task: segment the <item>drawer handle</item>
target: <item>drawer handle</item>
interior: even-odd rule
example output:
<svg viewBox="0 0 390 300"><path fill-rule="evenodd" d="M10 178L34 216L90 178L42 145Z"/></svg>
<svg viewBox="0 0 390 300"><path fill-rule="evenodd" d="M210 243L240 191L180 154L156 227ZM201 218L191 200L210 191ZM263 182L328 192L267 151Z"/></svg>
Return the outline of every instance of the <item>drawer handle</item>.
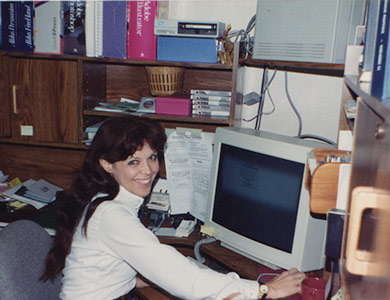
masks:
<svg viewBox="0 0 390 300"><path fill-rule="evenodd" d="M17 91L18 87L17 85L13 85L12 87L13 103L13 113L18 115L19 111L17 107Z"/></svg>
<svg viewBox="0 0 390 300"><path fill-rule="evenodd" d="M376 124L378 125L376 126L374 135L376 139L383 139L385 137L386 131L386 125L382 123L378 123L380 124Z"/></svg>
<svg viewBox="0 0 390 300"><path fill-rule="evenodd" d="M387 272L387 261L390 250L390 245L388 236L388 232L390 225L390 192L380 189L372 187L358 186L353 190L352 194L350 210L350 218L347 233L346 258L346 267L349 272L357 275L370 276L381 276ZM362 226L362 219L364 211L368 209L372 209L378 212L378 220L375 225L375 236L372 237L371 246L369 250L358 249L358 245Z"/></svg>

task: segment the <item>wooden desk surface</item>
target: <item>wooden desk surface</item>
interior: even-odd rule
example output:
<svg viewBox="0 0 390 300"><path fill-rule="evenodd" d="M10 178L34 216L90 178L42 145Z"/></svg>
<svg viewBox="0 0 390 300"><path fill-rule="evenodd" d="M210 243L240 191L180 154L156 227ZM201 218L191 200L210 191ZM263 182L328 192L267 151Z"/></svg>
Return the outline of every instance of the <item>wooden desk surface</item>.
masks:
<svg viewBox="0 0 390 300"><path fill-rule="evenodd" d="M243 278L255 280L259 273L259 268L261 265L255 262L224 247L222 247L219 241L216 241L208 244L203 244L200 248L201 255L206 259L206 265L216 262L224 268L224 269L238 273ZM162 243L170 245L174 247L185 256L194 256L194 247L197 241L206 238L196 229L188 238L184 238L160 236L159 238ZM177 299L177 298L169 294L157 287L152 287L148 288L136 289L133 293L136 299L156 299L160 300Z"/></svg>
<svg viewBox="0 0 390 300"><path fill-rule="evenodd" d="M203 244L200 248L200 253L206 260L206 265L215 262L224 267L224 269L238 273L243 278L254 280L256 280L260 273L274 273L278 272L262 265L252 260L222 246L218 240L209 244ZM159 237L160 241L165 244L168 244L174 247L185 256L193 256L193 248L196 242L204 238L206 238L196 229L188 238L166 237ZM144 300L148 299L159 300L178 299L170 295L158 287L149 287L151 288L135 289L134 294L135 298ZM323 270L319 270L305 273L309 276L323 277ZM290 299L300 299L300 295L293 295Z"/></svg>
<svg viewBox="0 0 390 300"><path fill-rule="evenodd" d="M259 268L261 265L224 247L222 247L219 241L212 242L214 243L205 244L200 247L201 253L206 259L206 264L212 260L216 261L227 269L240 274L241 277L255 280L259 273ZM193 254L193 248L196 242L206 237L196 230L187 238L165 237L158 237L162 243L172 245L181 252L185 254L190 250L190 253Z"/></svg>

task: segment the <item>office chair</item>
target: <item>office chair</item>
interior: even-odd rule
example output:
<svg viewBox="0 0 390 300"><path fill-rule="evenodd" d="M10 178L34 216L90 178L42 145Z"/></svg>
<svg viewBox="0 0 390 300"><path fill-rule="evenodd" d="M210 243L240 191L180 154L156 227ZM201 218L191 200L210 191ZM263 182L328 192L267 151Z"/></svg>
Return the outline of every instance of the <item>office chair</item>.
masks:
<svg viewBox="0 0 390 300"><path fill-rule="evenodd" d="M58 300L61 286L60 277L59 275L54 282L49 280L44 282L39 280L44 270L44 261L52 243L52 239L48 233L41 226L34 222L29 220L19 220L11 223L0 231L0 300Z"/></svg>

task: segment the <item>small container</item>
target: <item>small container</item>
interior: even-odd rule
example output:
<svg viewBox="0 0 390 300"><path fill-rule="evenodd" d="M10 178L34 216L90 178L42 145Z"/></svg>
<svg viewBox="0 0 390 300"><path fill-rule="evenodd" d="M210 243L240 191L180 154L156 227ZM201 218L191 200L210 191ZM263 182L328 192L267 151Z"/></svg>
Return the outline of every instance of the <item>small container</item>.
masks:
<svg viewBox="0 0 390 300"><path fill-rule="evenodd" d="M146 66L146 67L151 94L154 96L168 96L182 92L183 85L184 73L184 69L179 67L154 66Z"/></svg>
<svg viewBox="0 0 390 300"><path fill-rule="evenodd" d="M156 114L173 115L185 116L189 116L191 111L191 100L186 98L163 97L155 97Z"/></svg>

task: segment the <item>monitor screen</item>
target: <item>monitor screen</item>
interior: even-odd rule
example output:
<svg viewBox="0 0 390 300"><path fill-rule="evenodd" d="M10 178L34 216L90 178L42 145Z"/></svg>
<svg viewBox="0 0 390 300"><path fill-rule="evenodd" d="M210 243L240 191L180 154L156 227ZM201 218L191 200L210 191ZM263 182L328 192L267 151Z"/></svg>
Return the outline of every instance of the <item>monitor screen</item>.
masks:
<svg viewBox="0 0 390 300"><path fill-rule="evenodd" d="M232 146L223 144L221 150L213 214L213 220L222 226L253 240L284 251L291 253L292 249L304 166L303 164L258 153ZM265 229L257 231L252 228L260 228Z"/></svg>
<svg viewBox="0 0 390 300"><path fill-rule="evenodd" d="M301 140L296 138L245 128L218 128L215 137L213 162L209 188L209 195L205 221L205 225L214 237L221 241L222 245L272 268L283 268L287 269L295 267L302 271L318 270L323 267L325 258L324 253L325 230L326 220L312 217L309 207L309 192L304 185L307 157L313 148L321 147L326 148L333 147L322 142Z"/></svg>

